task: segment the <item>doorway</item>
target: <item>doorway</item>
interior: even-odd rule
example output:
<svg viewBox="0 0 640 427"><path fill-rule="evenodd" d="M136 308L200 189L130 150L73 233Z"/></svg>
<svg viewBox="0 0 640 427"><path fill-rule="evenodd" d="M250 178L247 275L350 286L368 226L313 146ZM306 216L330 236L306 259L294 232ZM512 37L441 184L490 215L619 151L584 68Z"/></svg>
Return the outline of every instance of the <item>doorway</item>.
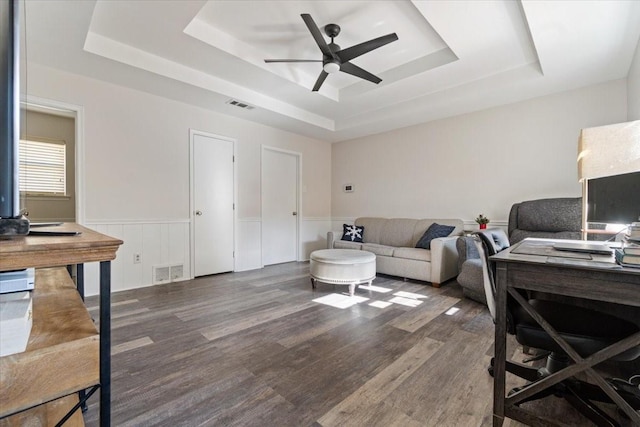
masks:
<svg viewBox="0 0 640 427"><path fill-rule="evenodd" d="M82 106L26 95L21 107L21 113L26 119L26 123L21 126L21 138L59 142L64 141L66 148L66 194L53 196L27 195L21 194L21 207L30 212L30 217L36 222L75 222L81 225L85 223L84 166L84 110ZM63 124L65 121L70 123L70 127Z"/></svg>
<svg viewBox="0 0 640 427"><path fill-rule="evenodd" d="M21 206L26 212L31 222L76 222L75 169L75 117L42 111L34 108L27 108L25 112L25 131L20 140L20 184Z"/></svg>
<svg viewBox="0 0 640 427"><path fill-rule="evenodd" d="M192 269L195 277L232 271L234 270L235 193L234 188L234 140L198 131L191 130L190 134L191 146L191 177Z"/></svg>
<svg viewBox="0 0 640 427"><path fill-rule="evenodd" d="M267 147L263 147L262 154L262 265L268 265L294 261L298 260L298 236L300 211L299 204L300 154Z"/></svg>

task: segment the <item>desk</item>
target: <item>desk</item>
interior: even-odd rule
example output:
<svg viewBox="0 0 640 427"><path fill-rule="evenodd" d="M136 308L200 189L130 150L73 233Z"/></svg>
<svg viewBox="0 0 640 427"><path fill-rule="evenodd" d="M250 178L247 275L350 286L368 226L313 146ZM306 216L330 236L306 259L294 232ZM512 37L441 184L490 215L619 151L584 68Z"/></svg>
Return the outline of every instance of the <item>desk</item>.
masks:
<svg viewBox="0 0 640 427"><path fill-rule="evenodd" d="M640 332L633 335L583 360L570 347L565 351L576 363L537 382L508 397L505 396L506 324L507 293L527 304L514 288L540 292L585 300L610 302L618 304L636 314L636 308L640 307L640 269L622 268L616 265L613 256L601 256L593 255L591 260L571 258L560 258L546 255L529 255L518 253L518 247L528 242L549 247L558 240L546 239L526 239L512 247L489 258L496 263L496 309L493 426L501 426L506 417L531 425L554 425L553 420L541 420L537 415L514 405L526 398L580 372L586 373L590 381L598 385L633 421L636 425L640 425L640 414L632 409L592 367L630 348L640 344ZM541 325L548 331L548 325Z"/></svg>

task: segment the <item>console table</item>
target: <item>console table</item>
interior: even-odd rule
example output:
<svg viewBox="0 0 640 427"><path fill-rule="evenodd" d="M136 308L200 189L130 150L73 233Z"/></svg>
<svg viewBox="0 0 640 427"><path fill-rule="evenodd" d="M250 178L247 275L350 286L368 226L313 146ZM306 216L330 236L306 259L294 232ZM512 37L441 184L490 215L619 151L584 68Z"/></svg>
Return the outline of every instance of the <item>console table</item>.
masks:
<svg viewBox="0 0 640 427"><path fill-rule="evenodd" d="M592 367L597 364L640 344L640 332L608 347L589 357L583 359L569 347L567 353L576 363L507 397L505 395L506 319L507 294L511 295L522 305L527 304L514 288L567 297L588 304L596 304L601 301L618 304L620 316L637 318L640 305L640 269L619 267L611 256L592 255L592 260L564 258L545 255L529 255L513 253L521 245L530 240L542 243L547 242L549 247L557 241L549 239L526 239L510 248L489 258L496 263L496 315L494 381L493 426L501 426L506 416L533 426L540 425L558 425L557 420L544 419L540 416L517 406L519 402L536 393L580 372L584 373L596 384L627 414L634 424L640 425L640 416ZM547 326L542 327L553 337Z"/></svg>
<svg viewBox="0 0 640 427"><path fill-rule="evenodd" d="M69 223L49 229L53 231L71 231L81 233L73 236L26 236L0 239L0 272L36 267L36 280L33 295L33 327L25 352L0 357L0 425L19 425L31 417L51 425L67 420L74 425L84 425L77 410L83 402L78 400L76 393L89 389L86 399L100 387L100 426L110 426L111 381L110 278L111 263L122 241L99 233L76 224ZM87 262L100 262L100 332L97 331L83 303L83 290L82 265ZM78 265L78 289L74 285L65 268L44 268L64 266Z"/></svg>

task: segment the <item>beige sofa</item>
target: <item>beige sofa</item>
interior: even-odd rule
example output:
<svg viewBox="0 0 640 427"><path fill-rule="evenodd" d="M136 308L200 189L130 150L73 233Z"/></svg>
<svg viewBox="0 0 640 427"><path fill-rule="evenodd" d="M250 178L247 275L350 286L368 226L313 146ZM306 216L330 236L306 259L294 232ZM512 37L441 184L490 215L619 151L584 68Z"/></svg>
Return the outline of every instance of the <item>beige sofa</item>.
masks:
<svg viewBox="0 0 640 427"><path fill-rule="evenodd" d="M381 218L363 217L355 220L355 225L364 226L363 243L342 240L342 231L330 231L327 235L327 248L365 250L376 254L376 269L379 273L431 282L434 287L438 287L444 282L458 275L458 255L456 247L456 240L463 232L463 221L458 219L431 219ZM417 243L424 233L433 222L444 225L456 226L454 230L446 237L436 238L431 240L431 250L415 248Z"/></svg>

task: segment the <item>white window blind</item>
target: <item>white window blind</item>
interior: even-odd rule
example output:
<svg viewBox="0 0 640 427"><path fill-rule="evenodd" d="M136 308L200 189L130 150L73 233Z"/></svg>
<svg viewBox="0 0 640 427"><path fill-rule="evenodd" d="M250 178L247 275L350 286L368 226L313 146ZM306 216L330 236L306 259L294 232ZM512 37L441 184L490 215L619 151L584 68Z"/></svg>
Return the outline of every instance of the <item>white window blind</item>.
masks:
<svg viewBox="0 0 640 427"><path fill-rule="evenodd" d="M21 192L34 194L55 195L66 195L66 149L64 141L47 142L28 140L20 140L19 151L19 162L20 166L19 175L19 187Z"/></svg>

